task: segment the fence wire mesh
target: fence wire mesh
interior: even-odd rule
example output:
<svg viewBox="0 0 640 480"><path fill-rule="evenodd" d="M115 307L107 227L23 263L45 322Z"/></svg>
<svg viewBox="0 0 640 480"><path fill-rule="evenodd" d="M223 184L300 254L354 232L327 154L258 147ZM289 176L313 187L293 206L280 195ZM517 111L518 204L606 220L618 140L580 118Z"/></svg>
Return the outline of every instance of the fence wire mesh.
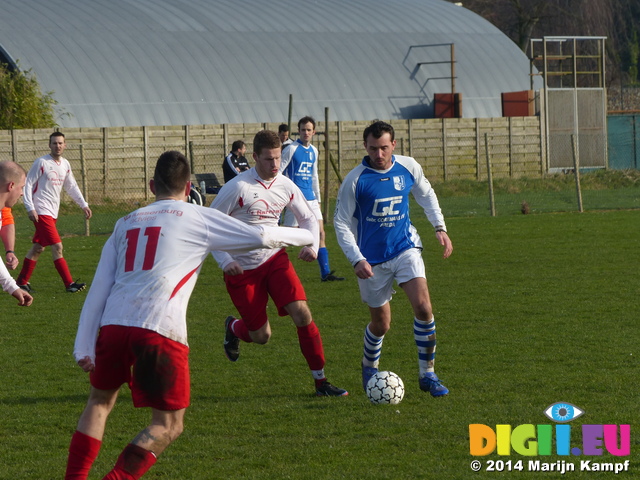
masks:
<svg viewBox="0 0 640 480"><path fill-rule="evenodd" d="M436 190L445 216L491 216L489 199L488 166L492 169L496 215L578 211L576 181L572 165L554 172L549 171L545 147L539 136L523 130L500 133L487 129L444 128L440 131L427 129L410 135L400 129L396 130L396 154L413 156L423 167L425 174ZM93 218L86 224L82 212L67 195L63 194L58 224L61 235L109 234L120 217L153 200L148 184L158 155L167 150L183 151L190 160L194 174L214 174L222 182L222 162L228 151L223 142L205 138L188 142L114 143L95 142L77 143L68 138L64 156L70 161L74 175L94 213ZM330 131L330 150L326 156L324 130L320 125L312 143L319 148L319 172L327 223L332 221L334 201L341 182L349 171L361 162L365 153L362 142L362 126L339 125L339 134ZM582 201L585 210L596 210L640 208L640 175L637 169L606 169L606 159L602 158L600 164L579 169ZM33 142L27 145L0 145L0 159L15 158L27 171L36 158L49 153L48 145ZM18 228L33 230L21 203L14 208ZM594 144L601 151L601 139L581 140L585 149ZM564 149L549 151L549 155L569 155L566 144ZM628 143L628 135L617 134L612 138ZM251 164L251 142L247 140L247 156ZM609 150L622 148L612 144L609 137ZM214 195L208 194L205 200L208 206ZM246 139L253 136L247 131ZM563 145L571 140L563 139Z"/></svg>

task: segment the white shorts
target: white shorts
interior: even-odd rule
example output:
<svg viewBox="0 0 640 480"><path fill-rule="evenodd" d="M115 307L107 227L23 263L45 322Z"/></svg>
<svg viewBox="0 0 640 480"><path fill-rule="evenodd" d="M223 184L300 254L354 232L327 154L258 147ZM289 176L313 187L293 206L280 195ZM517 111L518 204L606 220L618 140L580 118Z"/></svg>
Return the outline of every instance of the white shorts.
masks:
<svg viewBox="0 0 640 480"><path fill-rule="evenodd" d="M391 260L372 267L374 276L367 279L362 279L358 278L358 282L362 301L370 307L375 308L381 307L387 303L392 299L392 295L396 293L393 288L395 279L398 285L405 283L415 278L426 278L426 274L424 262L421 253L421 249L415 248L410 248Z"/></svg>
<svg viewBox="0 0 640 480"><path fill-rule="evenodd" d="M297 221L292 211L287 208L284 213L283 220L283 225L289 227L297 227L298 225ZM310 200L312 201L307 201L313 213L316 217L318 221L322 221L323 219L322 213L320 207L320 203L316 200Z"/></svg>

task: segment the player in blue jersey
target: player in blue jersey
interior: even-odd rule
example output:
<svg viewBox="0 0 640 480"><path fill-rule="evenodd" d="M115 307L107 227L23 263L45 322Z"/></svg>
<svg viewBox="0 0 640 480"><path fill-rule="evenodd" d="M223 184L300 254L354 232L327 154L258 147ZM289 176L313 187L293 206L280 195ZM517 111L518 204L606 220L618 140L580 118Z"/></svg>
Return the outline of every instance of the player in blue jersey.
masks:
<svg viewBox="0 0 640 480"><path fill-rule="evenodd" d="M321 281L342 281L345 277L339 277L330 269L328 252L325 242L325 233L320 205L321 199L318 172L318 149L310 143L315 132L316 121L311 117L305 116L299 120L298 125L299 138L284 149L282 153L280 171L294 182L302 192L308 202L318 221L320 233L320 245L317 260L320 265ZM297 222L291 211L286 209L284 215L284 226L296 226Z"/></svg>
<svg viewBox="0 0 640 480"><path fill-rule="evenodd" d="M364 146L368 154L359 165L347 175L339 190L334 220L338 242L354 268L358 281L362 300L369 306L371 320L365 330L362 374L363 388L377 371L384 337L391 324L390 300L395 292L393 288L394 279L406 293L414 313L414 338L418 349L419 377L420 388L435 397L447 395L449 391L440 381L434 370L436 343L436 329L421 251L421 240L409 217L409 193L413 195L434 227L436 239L444 248L444 258L449 258L453 249L436 195L419 164L413 158L393 154L396 143L393 126L377 120L363 131Z"/></svg>

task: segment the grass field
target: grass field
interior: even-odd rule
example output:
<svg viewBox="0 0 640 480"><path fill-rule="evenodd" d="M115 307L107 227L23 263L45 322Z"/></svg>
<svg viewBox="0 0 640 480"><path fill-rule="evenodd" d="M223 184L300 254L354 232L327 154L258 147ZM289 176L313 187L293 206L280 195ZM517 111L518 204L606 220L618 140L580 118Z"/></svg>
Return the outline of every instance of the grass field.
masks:
<svg viewBox="0 0 640 480"><path fill-rule="evenodd" d="M317 265L295 261L325 343L328 379L350 391L348 398L314 398L311 378L300 352L295 331L289 318L278 318L270 306L273 337L267 346L242 344L238 363L227 362L222 349L223 321L234 310L212 258L206 261L189 307L193 404L187 412L185 431L144 478L155 479L254 479L547 478L559 473L527 472L527 460L574 463L579 471L580 461L613 462L631 461L631 469L615 478L639 478L639 466L638 307L640 288L640 211L621 211L487 217L449 218L448 228L455 247L453 256L445 261L424 219L413 216L423 237L431 293L438 326L437 371L452 394L435 400L418 389L416 348L413 341L411 311L402 291L392 301L394 320L384 345L381 367L403 377L407 394L398 406L371 406L359 385L362 336L369 314L359 299L357 283L329 228L328 235L332 266L348 278L342 283L320 283ZM88 392L88 377L73 363L72 350L78 316L86 294L67 295L46 251L32 278L36 298L31 308L18 308L7 294L0 296L3 310L0 339L0 466L0 479L54 479L63 477L68 445ZM494 453L478 460L524 460L524 472L471 472L468 424L553 424L542 412L556 401L570 402L586 412L572 423L572 446L581 446L580 424L631 424L631 457L618 457L500 456ZM110 469L123 447L148 422L149 412L132 408L128 388L124 388L108 423L104 444L90 478L99 479ZM65 253L74 276L90 282L106 236L65 238ZM570 479L614 478L613 472L567 472ZM30 231L20 224L17 250L21 259L28 247Z"/></svg>

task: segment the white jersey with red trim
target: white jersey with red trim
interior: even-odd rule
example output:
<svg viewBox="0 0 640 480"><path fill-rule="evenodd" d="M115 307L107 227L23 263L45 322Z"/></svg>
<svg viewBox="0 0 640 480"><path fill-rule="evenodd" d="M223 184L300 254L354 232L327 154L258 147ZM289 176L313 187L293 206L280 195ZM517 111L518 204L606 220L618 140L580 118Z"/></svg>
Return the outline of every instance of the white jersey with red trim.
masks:
<svg viewBox="0 0 640 480"><path fill-rule="evenodd" d="M58 162L49 154L35 160L27 175L24 189L23 200L27 212L35 210L38 215L47 215L57 219L61 197L62 187L80 208L85 208L89 205L85 200L74 177L68 160L61 156Z"/></svg>
<svg viewBox="0 0 640 480"><path fill-rule="evenodd" d="M317 254L319 246L319 228L317 220L300 189L288 178L280 173L272 180L266 181L261 178L254 167L247 171L242 173L224 185L212 203L211 207L246 223L254 225L265 225L277 227L282 213L285 207L291 210L295 216L301 229L305 229L312 233L314 240L312 248ZM231 255L226 252L214 252L213 256L223 270L234 260L245 270L254 269L263 264L280 249L264 250L264 249Z"/></svg>
<svg viewBox="0 0 640 480"><path fill-rule="evenodd" d="M196 282L201 265L210 252L220 249L238 252L261 248L281 248L292 245L300 246L311 244L313 239L309 232L291 228L286 229L250 226L215 210L177 200L159 200L118 220L112 235L106 242L90 289L81 313L74 351L76 361L86 357L95 358L95 345L99 328L106 325L118 325L143 328L154 331L168 338L187 345L186 313L188 301Z"/></svg>

